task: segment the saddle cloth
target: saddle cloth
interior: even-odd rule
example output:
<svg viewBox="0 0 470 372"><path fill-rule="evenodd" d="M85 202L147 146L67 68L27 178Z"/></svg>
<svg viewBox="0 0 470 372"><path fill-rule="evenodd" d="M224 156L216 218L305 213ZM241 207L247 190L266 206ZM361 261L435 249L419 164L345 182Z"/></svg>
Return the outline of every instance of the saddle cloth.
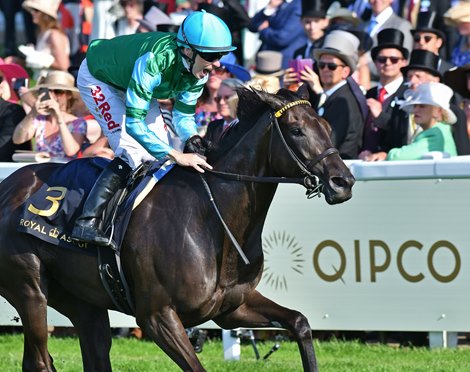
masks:
<svg viewBox="0 0 470 372"><path fill-rule="evenodd" d="M49 243L62 247L76 250L96 256L96 247L90 244L73 241L70 236L76 218L80 215L87 196L104 167L108 164L109 160L102 158L86 158L71 161L59 167L45 180L43 184L21 207L18 223L17 231L29 234ZM114 231L113 239L120 248L132 211L157 183L161 179L173 168L174 163L154 162L144 164L131 175L126 191L126 196L119 205L109 202L110 208L104 215L113 217L109 222L109 217L105 218L109 225L105 229Z"/></svg>

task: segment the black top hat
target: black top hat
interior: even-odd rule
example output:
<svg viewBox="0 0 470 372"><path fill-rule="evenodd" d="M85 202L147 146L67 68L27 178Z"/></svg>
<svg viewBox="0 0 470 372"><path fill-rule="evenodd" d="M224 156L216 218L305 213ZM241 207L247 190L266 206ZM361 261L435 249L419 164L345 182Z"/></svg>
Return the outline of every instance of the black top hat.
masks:
<svg viewBox="0 0 470 372"><path fill-rule="evenodd" d="M372 48L371 53L372 59L375 60L377 55L380 50L387 48L392 48L400 50L404 58L408 60L409 54L409 50L403 46L404 38L404 34L400 30L392 28L388 28L380 31L377 35L377 39L378 43L376 47Z"/></svg>
<svg viewBox="0 0 470 372"><path fill-rule="evenodd" d="M439 60L439 56L431 52L424 50L418 50L416 49L412 51L409 64L406 66L401 68L401 72L405 75L409 70L423 70L433 75L442 79L442 76L438 70Z"/></svg>
<svg viewBox="0 0 470 372"><path fill-rule="evenodd" d="M445 34L441 31L434 27L433 27L435 22L436 16L436 11L428 11L424 12L419 12L417 19L416 29L410 30L413 35L417 32L427 32L432 33L436 35L444 41L445 41Z"/></svg>
<svg viewBox="0 0 470 372"><path fill-rule="evenodd" d="M466 64L466 65L458 67L454 67L444 73L444 83L453 89L453 90L461 95L465 98L470 99L470 91L467 87L467 76L470 76L470 63Z"/></svg>
<svg viewBox="0 0 470 372"><path fill-rule="evenodd" d="M326 17L326 7L324 3L324 0L302 0L302 10L301 17L305 17L324 18Z"/></svg>

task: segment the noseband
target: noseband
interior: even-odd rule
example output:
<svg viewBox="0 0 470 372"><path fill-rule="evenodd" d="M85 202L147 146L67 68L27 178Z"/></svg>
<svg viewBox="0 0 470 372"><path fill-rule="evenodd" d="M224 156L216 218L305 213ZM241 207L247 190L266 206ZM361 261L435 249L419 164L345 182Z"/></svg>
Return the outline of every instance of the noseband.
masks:
<svg viewBox="0 0 470 372"><path fill-rule="evenodd" d="M293 107L300 105L306 105L311 106L311 103L307 100L297 100L287 104L274 113L273 123L277 133L278 133L282 143L289 155L294 161L300 169L303 175L305 175L303 184L307 190L307 197L311 198L315 196L320 196L322 184L318 177L313 174L311 170L313 167L325 158L331 155L339 152L337 149L332 147L325 150L320 154L311 159L307 159L303 161L300 159L286 142L281 130L277 119L281 117L286 111Z"/></svg>
<svg viewBox="0 0 470 372"><path fill-rule="evenodd" d="M280 109L274 113L271 119L274 129L271 133L271 142L272 142L274 130L278 133L282 143L290 157L296 164L303 174L303 178L269 177L265 177L242 175L234 173L223 172L207 169L208 172L225 178L243 182L274 183L291 183L303 185L306 189L306 194L309 199L316 196L320 196L323 185L321 181L311 170L314 166L330 155L338 153L337 148L329 148L313 158L302 161L286 142L281 130L277 119L281 117L286 111L293 107L300 105L306 105L311 106L310 102L306 100L297 100L288 103ZM270 148L269 157L271 157L272 152ZM270 164L273 163L269 159Z"/></svg>

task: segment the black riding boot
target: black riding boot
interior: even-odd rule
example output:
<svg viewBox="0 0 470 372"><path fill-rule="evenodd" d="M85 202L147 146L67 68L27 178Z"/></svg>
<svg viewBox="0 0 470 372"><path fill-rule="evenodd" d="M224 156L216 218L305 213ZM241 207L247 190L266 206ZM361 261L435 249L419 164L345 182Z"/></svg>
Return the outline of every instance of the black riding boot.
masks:
<svg viewBox="0 0 470 372"><path fill-rule="evenodd" d="M110 238L102 231L103 213L107 204L116 193L120 189L124 187L128 176L132 170L130 166L121 159L116 157L108 165L102 172L91 190L85 202L81 216L75 221L75 225L72 232L71 239L83 242L92 243L98 245L108 245Z"/></svg>

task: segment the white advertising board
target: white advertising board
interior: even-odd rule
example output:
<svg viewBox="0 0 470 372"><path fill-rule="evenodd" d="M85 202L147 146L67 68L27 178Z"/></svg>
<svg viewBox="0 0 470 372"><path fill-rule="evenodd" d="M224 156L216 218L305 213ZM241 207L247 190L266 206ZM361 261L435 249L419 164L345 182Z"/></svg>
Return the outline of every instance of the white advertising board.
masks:
<svg viewBox="0 0 470 372"><path fill-rule="evenodd" d="M470 179L423 179L419 180L359 181L355 184L352 200L339 205L328 206L323 199L306 201L300 190L294 186L281 186L271 207L264 231L265 271L259 289L261 293L285 306L301 311L306 315L313 329L340 330L470 331L470 234L467 224L470 207Z"/></svg>
<svg viewBox="0 0 470 372"><path fill-rule="evenodd" d="M263 248L265 252L265 271L258 289L261 293L284 306L301 311L306 315L313 329L358 330L445 331L458 332L470 331L470 234L467 225L467 216L470 212L470 159L458 159L452 162L423 162L419 179L407 177L396 163L385 169L381 164L374 168L371 164L350 163L352 171L359 179L353 189L353 198L345 203L333 206L326 204L324 198L307 200L301 187L289 185L280 186L270 209L263 234ZM0 325L19 325L16 311L0 296ZM134 327L136 321L131 317L111 311L110 318L113 327ZM48 323L59 326L69 326L70 322L54 310L49 310ZM443 172L446 178L439 178L436 172ZM212 328L214 323L210 322L204 325ZM0 172L6 171L0 163Z"/></svg>

